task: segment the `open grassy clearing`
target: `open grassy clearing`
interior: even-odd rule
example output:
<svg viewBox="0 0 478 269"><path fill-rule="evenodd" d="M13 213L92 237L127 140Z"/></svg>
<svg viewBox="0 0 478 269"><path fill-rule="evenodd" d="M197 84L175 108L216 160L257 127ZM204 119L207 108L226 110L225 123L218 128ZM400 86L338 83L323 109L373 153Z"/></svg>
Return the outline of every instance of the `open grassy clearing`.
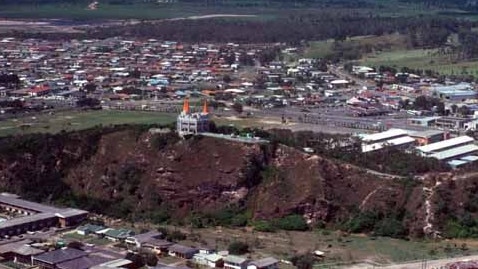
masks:
<svg viewBox="0 0 478 269"><path fill-rule="evenodd" d="M130 111L101 110L97 111L72 111L53 113L52 115L46 114L31 115L26 117L16 118L0 121L0 136L34 133L57 133L63 130L68 131L78 130L91 128L100 125L106 126L120 124L168 124L174 122L176 115L156 112Z"/></svg>
<svg viewBox="0 0 478 269"><path fill-rule="evenodd" d="M375 36L360 36L348 38L347 40L343 41L344 44L349 45L353 45L362 48L371 48L379 50L403 50L407 48L407 38L405 35L397 34L389 34L391 35ZM314 58L323 58L328 56L334 53L334 39L327 39L329 40L315 41L309 42L309 46L305 49L304 54L305 57Z"/></svg>
<svg viewBox="0 0 478 269"><path fill-rule="evenodd" d="M211 7L181 4L136 3L129 5L111 5L100 3L98 9L94 10L88 10L85 5L60 4L56 5L51 4L35 5L12 5L4 6L0 5L0 16L7 18L33 18L31 19L46 18L51 19L56 18L60 18L80 20L95 20L118 19L137 19L152 20L173 18L195 16L210 14L246 14L259 15L258 18L273 18L272 13L273 9L262 12L254 9L223 7ZM255 16L247 19L257 19Z"/></svg>
<svg viewBox="0 0 478 269"><path fill-rule="evenodd" d="M364 57L360 60L360 64L379 67L380 65L391 66L399 69L403 67L408 67L414 69L420 69L424 70L429 69L443 74L452 75L457 75L468 74L476 76L478 75L478 61L464 62L452 62L446 55L440 55L433 49L423 50L425 49L417 49L413 50L400 50L370 54Z"/></svg>
<svg viewBox="0 0 478 269"><path fill-rule="evenodd" d="M478 241L474 240L447 240L435 241L431 240L417 241L411 241L380 237L371 237L363 235L345 235L339 232L320 230L305 232L282 231L274 233L253 232L248 229L209 228L205 229L194 229L189 231L195 234L196 242L188 241L182 242L193 244L198 242L220 249L226 249L231 242L238 241L247 242L252 248L251 257L256 258L270 255L282 259L288 259L293 255L310 251L319 250L326 252L326 258L322 263L338 263L359 262L365 260L369 260L385 264L390 263L457 256L478 253ZM462 248L463 243L466 243L464 250Z"/></svg>
<svg viewBox="0 0 478 269"><path fill-rule="evenodd" d="M190 16L216 13L227 14L254 14L260 17L270 18L304 12L311 13L324 10L323 3L317 0L317 4L305 4L298 2L283 3L260 0L229 0L214 4L209 1L201 1L194 3L159 3L152 1L133 0L129 3L111 4L101 1L96 10L88 10L85 2L78 4L65 2L58 4L42 4L4 5L0 4L0 16L6 18L52 18L87 19L99 20L104 19L142 19L149 20ZM446 11L441 9L426 7L422 4L406 3L396 0L367 0L364 6L349 6L338 3L334 5L328 5L326 9L348 11L364 15L378 13L382 16L390 17L428 15L439 14Z"/></svg>

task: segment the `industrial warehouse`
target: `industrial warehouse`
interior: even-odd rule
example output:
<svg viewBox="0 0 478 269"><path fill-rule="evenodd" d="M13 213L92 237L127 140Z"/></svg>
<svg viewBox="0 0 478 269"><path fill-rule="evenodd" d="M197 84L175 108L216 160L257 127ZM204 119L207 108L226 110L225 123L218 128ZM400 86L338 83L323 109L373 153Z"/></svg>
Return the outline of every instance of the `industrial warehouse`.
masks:
<svg viewBox="0 0 478 269"><path fill-rule="evenodd" d="M453 168L455 168L478 161L478 145L475 145L475 140L471 137L465 135L452 138L450 138L448 133L443 131L437 130L417 131L401 129L390 129L384 132L362 135L360 138L362 142L362 152L370 152L380 150L386 147L391 147L399 149L413 151L424 157L434 158L440 161L444 161Z"/></svg>
<svg viewBox="0 0 478 269"><path fill-rule="evenodd" d="M0 236L2 237L18 235L31 231L35 231L52 227L66 227L76 225L87 218L88 212L83 210L68 208L59 208L45 205L20 199L17 195L6 193L0 193L0 208L4 211L14 215L14 217L8 219L8 218L0 222Z"/></svg>

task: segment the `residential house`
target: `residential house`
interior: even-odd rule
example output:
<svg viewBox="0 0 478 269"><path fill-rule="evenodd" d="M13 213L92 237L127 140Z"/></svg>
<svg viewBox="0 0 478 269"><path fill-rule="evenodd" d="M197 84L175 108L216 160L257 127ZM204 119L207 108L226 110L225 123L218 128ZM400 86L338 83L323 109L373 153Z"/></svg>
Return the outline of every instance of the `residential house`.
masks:
<svg viewBox="0 0 478 269"><path fill-rule="evenodd" d="M20 263L28 265L32 265L32 256L37 255L44 253L45 251L31 246L32 241L28 239L12 242L6 244L0 245L0 255L4 260L8 261L12 261L15 263Z"/></svg>
<svg viewBox="0 0 478 269"><path fill-rule="evenodd" d="M170 246L168 250L169 255L172 256L179 257L185 259L192 259L194 255L195 254L199 252L199 250L195 248L184 246L179 244L175 244L171 246Z"/></svg>
<svg viewBox="0 0 478 269"><path fill-rule="evenodd" d="M126 229L108 229L104 234L105 238L109 240L114 242L123 241L134 234L135 233L130 230Z"/></svg>
<svg viewBox="0 0 478 269"><path fill-rule="evenodd" d="M76 230L76 233L80 235L87 236L85 235L93 234L101 230L104 230L105 228L105 227L97 225L89 224L87 224L83 226L79 226Z"/></svg>
<svg viewBox="0 0 478 269"><path fill-rule="evenodd" d="M224 258L224 268L227 269L246 269L247 267L248 261L249 260L243 257L233 255L229 255L225 257Z"/></svg>
<svg viewBox="0 0 478 269"><path fill-rule="evenodd" d="M154 231L149 231L151 232L148 232L132 236L126 238L125 243L135 246L138 248L142 247L142 244L146 243L151 240L154 239L160 239L162 235L162 233Z"/></svg>
<svg viewBox="0 0 478 269"><path fill-rule="evenodd" d="M169 247L170 247L175 244L174 243L164 240L152 238L146 242L143 242L141 246L142 248L150 250L158 255L161 255L165 253L167 254L168 252Z"/></svg>
<svg viewBox="0 0 478 269"><path fill-rule="evenodd" d="M207 266L213 268L222 268L224 265L224 261L223 256L216 254L208 254L205 256L206 264Z"/></svg>
<svg viewBox="0 0 478 269"><path fill-rule="evenodd" d="M248 264L247 269L278 269L278 265L279 261L277 259L270 257L252 261Z"/></svg>
<svg viewBox="0 0 478 269"><path fill-rule="evenodd" d="M64 248L60 249L41 254L37 256L33 257L33 264L41 269L59 269L57 265L64 262L76 259L89 255L84 251L72 248Z"/></svg>

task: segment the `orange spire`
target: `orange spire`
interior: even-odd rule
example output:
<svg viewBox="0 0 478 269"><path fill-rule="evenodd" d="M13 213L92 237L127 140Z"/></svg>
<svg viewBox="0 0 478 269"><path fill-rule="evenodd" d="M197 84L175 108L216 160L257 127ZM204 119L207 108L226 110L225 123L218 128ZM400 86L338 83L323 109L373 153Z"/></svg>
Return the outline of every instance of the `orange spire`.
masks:
<svg viewBox="0 0 478 269"><path fill-rule="evenodd" d="M204 101L202 113L204 114L208 114L207 99L204 100Z"/></svg>
<svg viewBox="0 0 478 269"><path fill-rule="evenodd" d="M183 106L183 111L185 114L189 114L189 99L187 98L185 98Z"/></svg>

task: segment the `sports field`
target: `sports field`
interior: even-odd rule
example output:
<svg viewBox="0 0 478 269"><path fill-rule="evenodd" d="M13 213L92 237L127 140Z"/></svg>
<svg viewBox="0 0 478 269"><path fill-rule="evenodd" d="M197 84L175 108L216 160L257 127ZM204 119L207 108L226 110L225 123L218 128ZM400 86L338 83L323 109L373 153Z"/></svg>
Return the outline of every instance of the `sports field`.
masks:
<svg viewBox="0 0 478 269"><path fill-rule="evenodd" d="M101 125L104 126L122 124L169 124L174 122L176 115L156 112L136 111L97 110L99 111L72 111L35 115L9 119L0 121L0 136L34 133L57 133L63 130L68 131L86 129Z"/></svg>

